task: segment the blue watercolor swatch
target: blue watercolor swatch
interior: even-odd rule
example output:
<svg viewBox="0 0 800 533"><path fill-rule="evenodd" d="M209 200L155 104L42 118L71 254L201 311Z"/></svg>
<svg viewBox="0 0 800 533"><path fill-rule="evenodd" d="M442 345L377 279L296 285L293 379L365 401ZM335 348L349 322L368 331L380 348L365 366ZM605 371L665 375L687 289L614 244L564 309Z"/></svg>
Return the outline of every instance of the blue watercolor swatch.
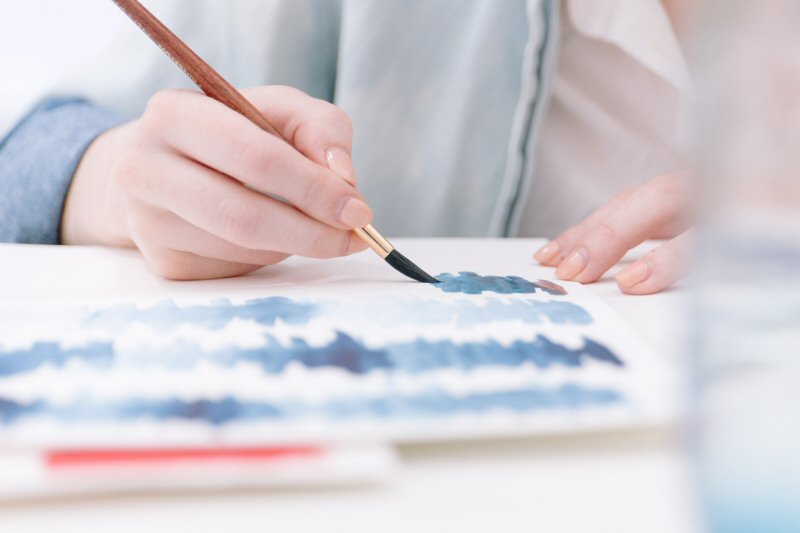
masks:
<svg viewBox="0 0 800 533"><path fill-rule="evenodd" d="M273 325L279 320L292 325L306 325L312 318L323 316L336 317L348 323L368 323L374 326L385 326L446 324L461 328L492 322L519 321L530 324L538 324L546 320L554 324L569 324L584 325L592 323L592 317L584 308L572 302L556 301L487 299L480 302L471 301L445 302L415 298L386 297L370 300L301 302L282 297L270 297L250 300L237 305L223 298L208 305L177 306L171 299L147 308L141 308L129 303L95 311L82 322L81 327L102 330L112 335L121 333L132 323L144 324L159 332L168 332L183 324L214 330L222 329L233 320L250 320L265 326Z"/></svg>
<svg viewBox="0 0 800 533"><path fill-rule="evenodd" d="M411 298L385 298L378 300L367 300L356 302L320 302L320 314L334 316L348 324L362 323L390 328L407 325L427 325L442 324L462 329L468 329L477 325L495 322L521 322L525 324L540 324L547 321L553 324L589 325L593 322L592 316L582 307L571 302L550 300L546 301L530 299L503 300L498 298L489 298L479 301L464 299L453 302L444 302Z"/></svg>
<svg viewBox="0 0 800 533"><path fill-rule="evenodd" d="M63 349L58 343L36 343L32 348L6 352L0 356L0 376L9 376L32 371L44 366L62 367L70 360L79 361L96 368L108 369L111 365L171 369L191 369L203 360L230 367L240 362L252 362L258 364L266 373L279 374L292 362L310 368L338 368L356 374L365 374L374 370L380 370L416 374L449 368L468 371L491 366L515 367L528 363L543 369L553 366L578 367L589 359L619 367L624 363L609 349L596 341L586 338L582 347L573 350L540 335L531 341L518 340L506 345L493 341L456 343L450 340L430 341L422 339L387 344L379 348L369 348L348 334L337 331L333 341L323 346L312 346L303 339L293 338L287 347L270 336L265 336L266 346L250 349L228 346L205 352L196 344L183 340L161 347L157 353L148 352L125 353L124 361L119 359L111 342L94 342L85 349L72 347Z"/></svg>
<svg viewBox="0 0 800 533"><path fill-rule="evenodd" d="M38 416L50 417L66 423L93 423L147 420L165 421L178 419L200 421L219 426L234 421L276 421L301 419L309 417L323 417L333 421L364 418L381 419L445 417L462 413L481 413L498 409L521 413L550 409L579 409L591 406L602 406L621 402L625 398L615 390L606 388L589 388L573 384L567 384L554 388L531 388L473 394L455 397L439 389L432 389L418 395L408 396L392 393L377 398L357 396L331 399L323 403L309 404L297 401L279 403L244 401L229 397L218 400L187 401L176 399L150 400L134 398L117 402L93 402L85 399L66 404L52 404L41 400L25 403L0 398L0 424L11 425L23 419Z"/></svg>
<svg viewBox="0 0 800 533"><path fill-rule="evenodd" d="M614 352L601 343L585 336L575 349L540 334L531 338L530 329L538 324L567 325L592 325L593 318L581 305L557 299L540 300L529 298L462 298L451 302L408 297L302 302L283 297L268 297L236 303L223 299L206 304L180 306L170 300L148 307L125 304L95 311L76 323L75 329L103 332L103 340L94 340L82 346L42 340L24 348L0 348L0 378L34 372L44 368L63 368L73 362L101 371L137 368L185 372L187 380L203 361L227 368L242 362L254 363L266 374L280 375L291 365L300 365L309 371L332 367L360 377L373 372L416 375L450 369L473 373L492 367L517 368L527 364L543 370L553 367L580 368L589 361L622 369L625 365ZM22 402L0 397L0 424L10 424L30 416L48 416L67 422L185 419L220 425L231 421L274 420L321 416L331 419L418 417L446 417L454 414L502 409L523 412L557 408L578 409L592 405L608 405L624 400L614 388L589 388L573 384L547 388L533 386L511 391L488 391L455 397L435 387L410 397L389 388L379 397L333 397L313 405L296 401L254 402L228 397L218 400L185 401L173 398L150 400L134 397L110 403L92 402L91 391L69 403L51 404L44 400ZM331 339L327 344L310 343L303 335L280 341L265 328L253 330L262 337L263 346L242 348L235 341L211 348L183 335L159 342L156 351L144 344L119 347L113 341L136 323L166 335L184 325L216 332L238 319L269 327L281 322L301 327L320 317L334 317L341 329L327 322ZM359 323L384 328L421 325L437 325L463 331L488 323L513 324L522 339L461 342L415 338L367 346L356 332ZM514 276L480 276L466 271L457 275L443 274L437 287L445 292L519 294L565 295L563 287L543 280L533 282Z"/></svg>
<svg viewBox="0 0 800 533"><path fill-rule="evenodd" d="M462 271L455 275L447 273L443 273L436 276L440 282L432 285L445 292L453 293L478 294L485 292L491 292L503 294L532 294L538 291L553 295L566 295L567 291L561 286L555 283L543 280L533 282L517 276L482 276L475 273Z"/></svg>
<svg viewBox="0 0 800 533"><path fill-rule="evenodd" d="M319 305L309 302L301 302L283 297L271 297L249 300L236 305L226 299L219 299L207 305L178 306L170 299L151 307L141 308L133 304L124 304L100 310L90 315L82 324L86 327L98 327L110 332L115 332L126 328L133 322L145 324L160 332L169 331L182 324L188 324L213 330L223 329L234 318L253 321L265 325L273 325L279 320L291 324L306 324L314 316L320 313Z"/></svg>
<svg viewBox="0 0 800 533"><path fill-rule="evenodd" d="M114 364L115 356L113 344L109 342L92 342L84 346L63 348L58 342L45 341L34 343L31 348L4 351L0 350L0 376L10 376L34 371L44 366L63 367L69 360L80 360L95 368L108 369Z"/></svg>

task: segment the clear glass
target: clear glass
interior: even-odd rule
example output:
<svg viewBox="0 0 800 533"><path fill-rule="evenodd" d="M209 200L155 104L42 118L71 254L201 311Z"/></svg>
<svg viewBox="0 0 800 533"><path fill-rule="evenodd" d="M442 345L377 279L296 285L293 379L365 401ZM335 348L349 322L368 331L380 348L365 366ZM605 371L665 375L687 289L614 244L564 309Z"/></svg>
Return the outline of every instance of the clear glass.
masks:
<svg viewBox="0 0 800 533"><path fill-rule="evenodd" d="M698 206L705 221L700 229L697 291L694 310L694 413L692 432L699 492L709 529L715 532L797 533L800 529L800 0L714 0L705 2L701 21L694 35L693 63L697 82L697 118L694 147L699 179Z"/></svg>

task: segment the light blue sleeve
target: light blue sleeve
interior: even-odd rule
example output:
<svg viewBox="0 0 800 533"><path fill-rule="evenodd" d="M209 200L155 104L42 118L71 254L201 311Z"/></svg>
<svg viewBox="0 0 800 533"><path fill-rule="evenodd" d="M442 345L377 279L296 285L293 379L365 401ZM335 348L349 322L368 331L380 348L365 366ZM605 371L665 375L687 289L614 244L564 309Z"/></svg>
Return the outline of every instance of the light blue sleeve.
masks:
<svg viewBox="0 0 800 533"><path fill-rule="evenodd" d="M18 123L0 142L0 234L0 242L55 244L60 243L60 224L64 202L74 171L87 148L98 135L122 122L124 118L117 113L96 106L84 100L75 98L56 98L43 102Z"/></svg>

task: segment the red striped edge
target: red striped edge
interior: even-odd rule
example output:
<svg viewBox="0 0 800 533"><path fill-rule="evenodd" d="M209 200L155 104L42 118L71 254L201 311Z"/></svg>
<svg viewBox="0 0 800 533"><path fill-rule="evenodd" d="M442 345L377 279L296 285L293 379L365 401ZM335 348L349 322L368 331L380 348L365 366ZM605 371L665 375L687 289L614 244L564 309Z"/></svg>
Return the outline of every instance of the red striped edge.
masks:
<svg viewBox="0 0 800 533"><path fill-rule="evenodd" d="M324 448L306 447L285 447L263 448L250 447L246 448L183 448L161 449L116 449L94 450L59 450L47 452L44 457L48 468L63 468L85 466L93 466L162 462L218 460L256 460L260 461L318 457L324 453Z"/></svg>

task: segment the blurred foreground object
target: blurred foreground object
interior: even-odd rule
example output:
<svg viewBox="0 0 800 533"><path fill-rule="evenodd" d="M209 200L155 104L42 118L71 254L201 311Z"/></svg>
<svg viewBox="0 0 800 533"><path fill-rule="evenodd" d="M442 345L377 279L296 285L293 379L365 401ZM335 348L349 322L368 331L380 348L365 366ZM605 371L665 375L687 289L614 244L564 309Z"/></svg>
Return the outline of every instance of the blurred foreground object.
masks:
<svg viewBox="0 0 800 533"><path fill-rule="evenodd" d="M746 0L713 0L706 2L693 38L697 96L696 159L702 190L699 205L705 218L699 252L694 344L696 418L692 426L694 450L698 468L699 495L711 531L777 533L800 531L800 264L800 1L753 2Z"/></svg>

